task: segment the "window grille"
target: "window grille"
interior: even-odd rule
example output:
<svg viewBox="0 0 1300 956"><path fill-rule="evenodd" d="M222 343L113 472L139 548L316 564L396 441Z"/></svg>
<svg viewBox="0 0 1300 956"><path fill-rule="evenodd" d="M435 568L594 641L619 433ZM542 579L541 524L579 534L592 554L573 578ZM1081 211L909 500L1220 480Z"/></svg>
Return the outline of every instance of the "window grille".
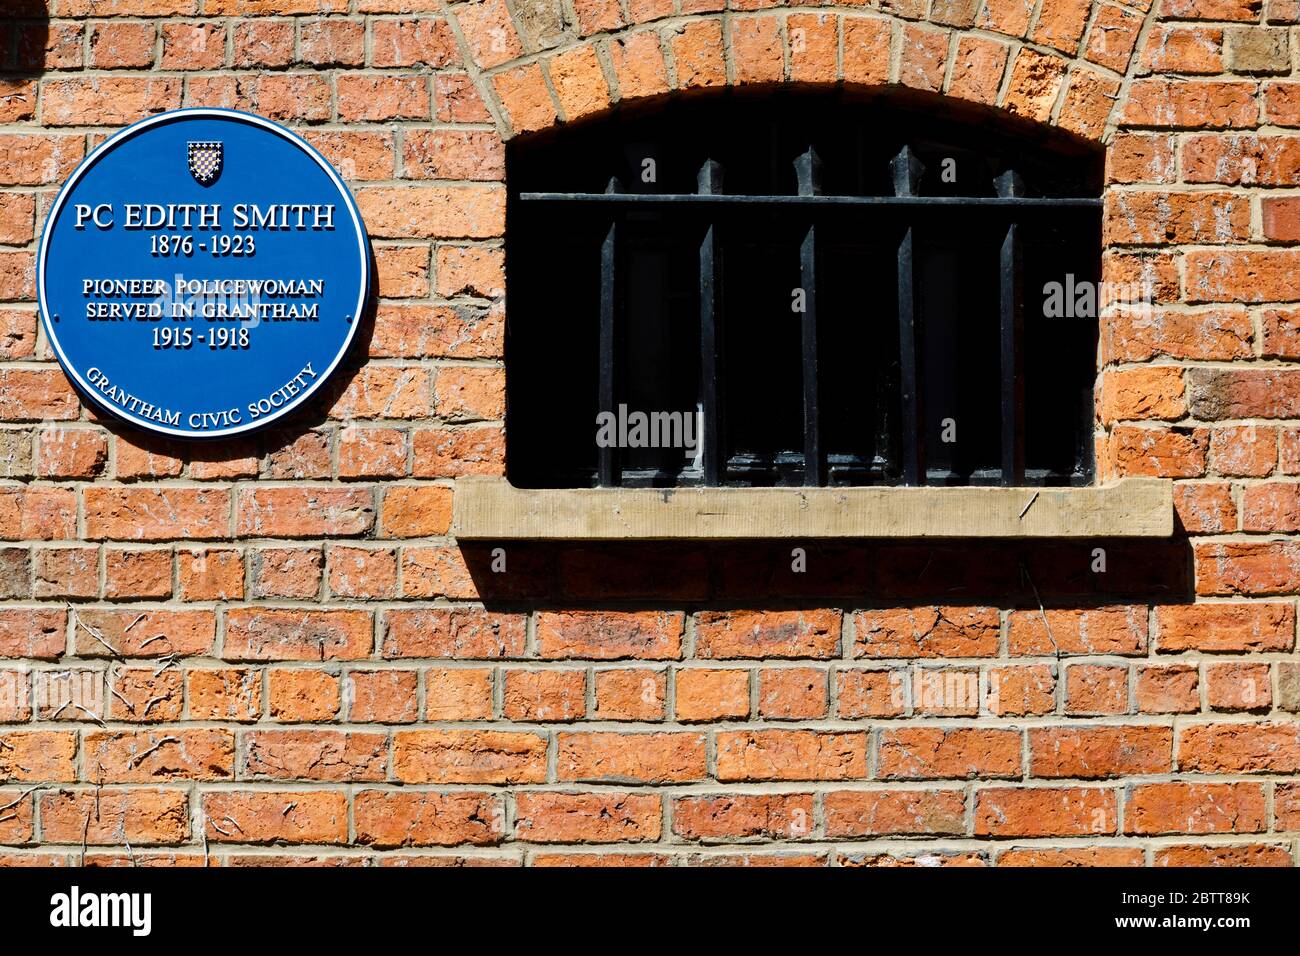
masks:
<svg viewBox="0 0 1300 956"><path fill-rule="evenodd" d="M511 145L508 154L507 470L512 483L526 487L745 485L1087 484L1092 472L1092 402L1097 336L1096 315L1048 316L1043 305L1052 282L1070 292L1098 282L1100 270L1100 157L1059 134L1029 126L1011 131L991 123L826 96L732 94L672 103L652 113L612 118ZM647 447L634 439L598 442L597 415L616 421L639 412L692 416L696 441L683 447Z"/></svg>

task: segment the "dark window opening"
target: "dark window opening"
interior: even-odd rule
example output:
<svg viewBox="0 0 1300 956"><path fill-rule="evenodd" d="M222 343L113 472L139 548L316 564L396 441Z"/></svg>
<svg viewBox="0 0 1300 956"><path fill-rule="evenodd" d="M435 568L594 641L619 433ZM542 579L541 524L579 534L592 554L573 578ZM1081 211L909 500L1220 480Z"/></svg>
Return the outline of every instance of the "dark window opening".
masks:
<svg viewBox="0 0 1300 956"><path fill-rule="evenodd" d="M668 103L510 144L508 149L507 270L507 475L517 487L744 485L1088 484L1092 476L1092 401L1097 341L1096 316L1048 317L1043 306L1048 283L1099 283L1101 155L1052 130L1017 129L830 94L727 94Z"/></svg>

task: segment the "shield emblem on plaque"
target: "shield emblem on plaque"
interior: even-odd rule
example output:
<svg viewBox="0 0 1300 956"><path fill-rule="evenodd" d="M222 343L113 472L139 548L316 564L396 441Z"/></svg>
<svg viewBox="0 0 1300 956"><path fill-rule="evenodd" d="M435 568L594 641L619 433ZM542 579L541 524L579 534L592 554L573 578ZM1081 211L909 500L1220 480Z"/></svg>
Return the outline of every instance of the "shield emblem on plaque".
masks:
<svg viewBox="0 0 1300 956"><path fill-rule="evenodd" d="M190 172L199 184L206 186L214 182L220 175L223 164L223 144L219 141L188 141L188 164Z"/></svg>

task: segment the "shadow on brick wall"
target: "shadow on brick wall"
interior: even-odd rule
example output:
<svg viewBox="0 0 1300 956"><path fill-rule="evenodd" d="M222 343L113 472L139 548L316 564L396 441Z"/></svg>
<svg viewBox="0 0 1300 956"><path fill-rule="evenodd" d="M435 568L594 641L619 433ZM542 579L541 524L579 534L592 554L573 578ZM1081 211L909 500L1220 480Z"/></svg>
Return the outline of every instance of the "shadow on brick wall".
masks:
<svg viewBox="0 0 1300 956"><path fill-rule="evenodd" d="M1192 550L1185 536L1161 540L1090 540L1070 543L982 542L957 541L927 544L880 541L842 542L799 542L563 543L461 542L460 547L477 588L488 607L582 606L689 607L807 607L816 606L881 607L984 604L1005 608L1079 608L1132 603L1184 603L1193 600ZM495 549L504 549L505 573L494 571ZM795 547L804 549L806 571L795 571Z"/></svg>
<svg viewBox="0 0 1300 956"><path fill-rule="evenodd" d="M0 0L0 78L30 79L41 75L47 67L81 67L80 24L77 24L75 38L69 29L50 29L48 4L42 0Z"/></svg>

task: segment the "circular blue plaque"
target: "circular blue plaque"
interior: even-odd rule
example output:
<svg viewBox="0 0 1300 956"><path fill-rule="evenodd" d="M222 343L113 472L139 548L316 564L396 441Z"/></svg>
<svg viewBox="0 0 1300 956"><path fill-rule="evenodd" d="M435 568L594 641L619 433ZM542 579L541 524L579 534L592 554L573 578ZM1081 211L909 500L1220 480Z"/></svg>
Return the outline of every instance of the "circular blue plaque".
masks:
<svg viewBox="0 0 1300 956"><path fill-rule="evenodd" d="M316 150L290 131L261 117L229 110L202 108L161 113L124 129L94 150L70 177L53 204L41 239L37 280L40 314L50 342L65 372L96 407L149 431L187 438L219 438L261 427L291 412L318 391L347 351L366 306L370 276L368 239L354 201L337 173Z"/></svg>

